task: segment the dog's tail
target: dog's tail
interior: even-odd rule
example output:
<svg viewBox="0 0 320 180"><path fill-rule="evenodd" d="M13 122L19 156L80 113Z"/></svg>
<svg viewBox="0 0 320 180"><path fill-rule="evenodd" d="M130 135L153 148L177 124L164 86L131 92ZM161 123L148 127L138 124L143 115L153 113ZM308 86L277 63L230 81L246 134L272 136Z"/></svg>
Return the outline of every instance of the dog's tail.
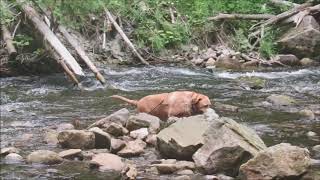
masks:
<svg viewBox="0 0 320 180"><path fill-rule="evenodd" d="M110 97L122 100L130 104L137 106L138 101L136 100L131 100L127 98L117 95L114 95L110 96Z"/></svg>

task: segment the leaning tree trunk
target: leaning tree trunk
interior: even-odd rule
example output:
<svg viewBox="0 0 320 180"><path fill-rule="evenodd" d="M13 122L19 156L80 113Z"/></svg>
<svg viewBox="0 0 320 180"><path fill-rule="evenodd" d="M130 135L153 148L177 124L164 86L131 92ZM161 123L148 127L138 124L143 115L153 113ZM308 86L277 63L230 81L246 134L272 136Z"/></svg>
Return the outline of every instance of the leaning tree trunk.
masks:
<svg viewBox="0 0 320 180"><path fill-rule="evenodd" d="M44 44L46 45L46 49L50 51L53 54L57 54L58 57L71 69L73 73L80 76L84 76L83 70L71 54L50 29L43 21L41 21L40 17L36 11L29 5L21 0L17 0L17 1L21 6L23 11L34 26L37 31L43 36ZM56 56L54 56L57 61L61 64L59 58L58 60Z"/></svg>
<svg viewBox="0 0 320 180"><path fill-rule="evenodd" d="M12 37L9 31L5 25L3 25L1 26L2 30L3 41L5 42L7 51L8 51L9 57L9 59L13 59L17 56L17 52L13 44Z"/></svg>

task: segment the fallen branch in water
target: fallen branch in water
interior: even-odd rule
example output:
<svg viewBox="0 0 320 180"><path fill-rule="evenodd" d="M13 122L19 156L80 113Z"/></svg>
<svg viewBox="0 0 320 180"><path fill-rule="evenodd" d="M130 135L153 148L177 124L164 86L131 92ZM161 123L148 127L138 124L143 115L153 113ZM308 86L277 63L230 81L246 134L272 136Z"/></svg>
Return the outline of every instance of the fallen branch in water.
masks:
<svg viewBox="0 0 320 180"><path fill-rule="evenodd" d="M262 20L269 19L275 17L275 15L269 14L227 14L221 13L214 17L209 17L208 19L209 21L213 20L216 21L229 19L232 20L240 19L255 20Z"/></svg>
<svg viewBox="0 0 320 180"><path fill-rule="evenodd" d="M138 52L132 43L126 35L118 24L114 19L112 15L109 11L110 10L105 9L105 12L107 17L111 22L120 35L123 39L124 41L129 47L133 52L140 60L143 64L148 65L150 64L138 53Z"/></svg>

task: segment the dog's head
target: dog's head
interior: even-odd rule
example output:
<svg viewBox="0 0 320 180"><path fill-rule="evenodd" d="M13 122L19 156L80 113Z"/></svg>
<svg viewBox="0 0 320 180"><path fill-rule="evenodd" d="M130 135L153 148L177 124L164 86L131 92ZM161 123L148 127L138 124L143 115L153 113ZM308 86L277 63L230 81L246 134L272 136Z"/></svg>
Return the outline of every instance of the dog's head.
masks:
<svg viewBox="0 0 320 180"><path fill-rule="evenodd" d="M210 99L206 96L202 94L197 94L191 98L194 98L192 99L192 103L195 108L195 110L201 113L205 113L208 108L212 105Z"/></svg>

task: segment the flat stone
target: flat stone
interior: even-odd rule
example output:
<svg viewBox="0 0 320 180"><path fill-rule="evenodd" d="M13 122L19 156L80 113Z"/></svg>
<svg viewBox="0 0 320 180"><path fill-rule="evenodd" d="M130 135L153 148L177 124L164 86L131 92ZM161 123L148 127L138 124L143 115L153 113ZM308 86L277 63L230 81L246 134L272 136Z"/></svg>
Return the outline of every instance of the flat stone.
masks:
<svg viewBox="0 0 320 180"><path fill-rule="evenodd" d="M82 158L82 153L81 155L82 150L80 149L71 149L63 151L62 151L57 154L62 158L69 159L79 158Z"/></svg>
<svg viewBox="0 0 320 180"><path fill-rule="evenodd" d="M139 113L139 114L131 116L129 118L126 124L126 128L130 131L136 130L142 128L149 128L149 132L152 133L156 133L159 131L160 127L160 121L161 121L158 117L150 115L146 113Z"/></svg>

